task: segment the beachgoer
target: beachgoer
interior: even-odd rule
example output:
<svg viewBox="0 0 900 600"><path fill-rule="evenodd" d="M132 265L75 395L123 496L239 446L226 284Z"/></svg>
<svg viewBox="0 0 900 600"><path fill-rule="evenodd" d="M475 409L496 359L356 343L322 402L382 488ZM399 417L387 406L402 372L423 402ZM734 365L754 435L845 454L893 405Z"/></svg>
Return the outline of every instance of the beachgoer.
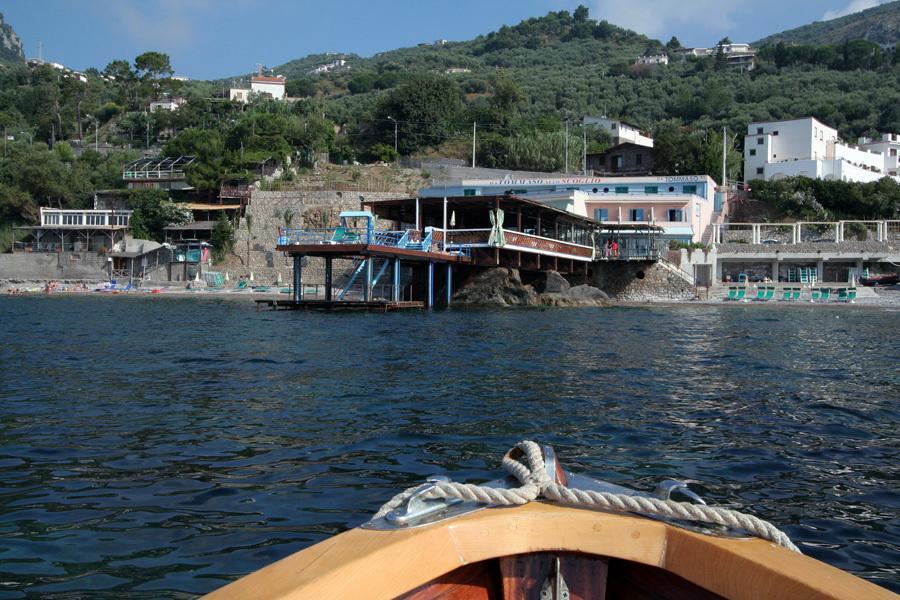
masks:
<svg viewBox="0 0 900 600"><path fill-rule="evenodd" d="M614 256L618 256L619 246L617 241L613 239L611 247L612 255Z"/></svg>
<svg viewBox="0 0 900 600"><path fill-rule="evenodd" d="M605 243L605 257L608 258L611 256L612 250L612 239L608 238Z"/></svg>

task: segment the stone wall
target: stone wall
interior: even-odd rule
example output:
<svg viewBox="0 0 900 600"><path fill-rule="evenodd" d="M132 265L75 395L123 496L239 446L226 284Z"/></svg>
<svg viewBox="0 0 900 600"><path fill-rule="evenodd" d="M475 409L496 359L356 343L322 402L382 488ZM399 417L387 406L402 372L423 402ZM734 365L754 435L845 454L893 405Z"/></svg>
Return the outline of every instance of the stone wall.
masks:
<svg viewBox="0 0 900 600"><path fill-rule="evenodd" d="M405 192L367 192L362 195L356 192L324 191L286 191L274 192L254 190L246 211L246 215L252 215L252 228L248 233L245 216L235 231L235 241L231 265L237 264L243 273L253 272L255 281L274 282L280 277L282 282L290 283L292 268L291 259L275 251L279 228L286 225L284 215L286 210L294 213L290 228L315 228L337 226L339 213L344 210L359 210L362 197L368 200L392 199L406 197ZM303 263L303 284L324 284L324 259L309 257ZM334 261L336 283L340 282L342 274L350 267L350 261ZM247 264L247 247L248 237L250 243L249 264Z"/></svg>
<svg viewBox="0 0 900 600"><path fill-rule="evenodd" d="M108 280L107 262L105 257L92 252L64 252L60 253L28 253L0 254L0 279L15 281L76 280L93 281L104 281Z"/></svg>
<svg viewBox="0 0 900 600"><path fill-rule="evenodd" d="M611 261L592 264L592 274L587 282L603 291L612 299L620 301L645 301L660 302L689 300L696 298L696 291L693 285L660 264L652 262Z"/></svg>

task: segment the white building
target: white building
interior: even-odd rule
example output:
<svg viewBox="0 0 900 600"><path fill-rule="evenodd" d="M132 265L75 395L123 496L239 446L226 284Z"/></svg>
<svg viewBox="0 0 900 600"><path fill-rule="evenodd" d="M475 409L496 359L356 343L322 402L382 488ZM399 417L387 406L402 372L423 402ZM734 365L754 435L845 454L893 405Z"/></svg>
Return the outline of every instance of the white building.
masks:
<svg viewBox="0 0 900 600"><path fill-rule="evenodd" d="M248 103L252 96L264 97L276 100L285 100L286 77L280 76L273 76L255 75L251 77L251 85L250 89L242 88L231 88L229 91L229 100L239 102Z"/></svg>
<svg viewBox="0 0 900 600"><path fill-rule="evenodd" d="M755 67L756 57L756 50L746 43L722 44L722 50L729 66L734 67L738 67L744 70L751 70ZM715 56L718 51L718 45L710 48L681 48L674 51L684 60L689 56L702 57L711 56Z"/></svg>
<svg viewBox="0 0 900 600"><path fill-rule="evenodd" d="M167 98L151 102L149 108L151 113L161 110L173 111L176 110L187 102L187 99L181 96L174 96L176 97Z"/></svg>
<svg viewBox="0 0 900 600"><path fill-rule="evenodd" d="M867 138L859 138L858 143L859 147L863 149L882 153L884 156L884 169L887 174L895 177L900 175L900 142L900 135L893 133L886 133L882 135L880 140L874 140Z"/></svg>
<svg viewBox="0 0 900 600"><path fill-rule="evenodd" d="M663 239L690 242L712 243L715 228L714 224L720 222L725 208L723 197L718 193L716 183L706 175L616 177L564 176L548 173L546 177L512 178L509 174L500 179L487 180L471 179L447 180L419 190L419 197L486 196L511 194L606 223L618 225L654 224L661 227Z"/></svg>
<svg viewBox="0 0 900 600"><path fill-rule="evenodd" d="M248 103L250 99L251 90L244 88L230 88L229 93L229 100L231 101L243 103Z"/></svg>
<svg viewBox="0 0 900 600"><path fill-rule="evenodd" d="M326 64L320 65L310 70L308 74L322 74L345 66L347 61L344 59L338 59Z"/></svg>
<svg viewBox="0 0 900 600"><path fill-rule="evenodd" d="M646 65L658 65L660 64L665 65L669 65L669 59L668 55L664 54L657 55L641 56L635 58L635 64Z"/></svg>
<svg viewBox="0 0 900 600"><path fill-rule="evenodd" d="M750 123L744 143L744 178L749 181L754 179L773 180L796 176L857 182L867 182L877 180L889 174L885 169L885 155L881 152L848 145L840 139L836 130L811 117L793 120Z"/></svg>
<svg viewBox="0 0 900 600"><path fill-rule="evenodd" d="M651 148L653 147L653 139L640 130L640 128L635 125L630 124L617 119L612 119L605 117L598 117L584 116L584 125L595 125L609 132L613 138L613 145L616 145L627 142Z"/></svg>
<svg viewBox="0 0 900 600"><path fill-rule="evenodd" d="M262 96L267 95L276 100L282 100L285 96L286 78L282 76L271 76L255 75L251 77L251 91Z"/></svg>

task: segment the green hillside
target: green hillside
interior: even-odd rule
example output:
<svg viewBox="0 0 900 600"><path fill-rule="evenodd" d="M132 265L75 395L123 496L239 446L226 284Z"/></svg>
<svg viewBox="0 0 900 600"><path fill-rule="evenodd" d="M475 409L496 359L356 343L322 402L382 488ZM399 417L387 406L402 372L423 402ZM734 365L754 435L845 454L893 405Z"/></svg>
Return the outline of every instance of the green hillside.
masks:
<svg viewBox="0 0 900 600"><path fill-rule="evenodd" d="M756 46L781 42L798 44L838 45L850 40L862 39L884 45L896 44L900 39L900 1L894 1L846 16L823 22L815 22L804 26L768 36L753 44Z"/></svg>
<svg viewBox="0 0 900 600"><path fill-rule="evenodd" d="M0 124L10 138L0 161L0 223L33 220L38 206L87 206L92 189L121 186L120 165L138 151L198 157L187 177L199 194L214 197L223 182L250 181L261 164L271 160L291 166L274 185L285 185L317 164L324 153L337 164L391 162L399 156L471 159L473 127L477 129L476 161L479 166L545 172L577 170L585 144L590 153L609 147L608 134L579 126L584 115L609 115L626 119L653 133L657 150L657 174L707 173L719 177L723 127L729 132L728 178L740 179L743 137L749 122L813 116L838 129L845 139L900 130L900 53L861 39L838 45L773 45L760 50L758 66L751 71L730 69L724 55L679 60L677 38L663 43L590 17L586 7L552 13L466 41L429 43L370 56L320 54L293 61L274 70L288 77L288 94L298 101L277 103L260 97L245 105L227 101L228 80L183 82L172 79L168 55L152 51L85 72L85 78L60 73L50 66L8 65L0 70ZM184 95L189 101L176 111L147 112L151 101L165 95ZM636 55L665 53L672 59L668 65L635 65ZM314 68L341 59L347 63L323 74L310 74ZM95 153L89 141L94 143L109 150ZM888 203L884 214L895 215L894 204Z"/></svg>
<svg viewBox="0 0 900 600"><path fill-rule="evenodd" d="M328 54L309 57L280 66L274 70L303 85L307 95L323 103L328 117L354 132L353 144L392 143L393 125L386 121L385 100L410 76L428 74L453 82L464 96L468 110L459 120L459 132L466 130L465 119L478 121L479 130L521 133L535 129L560 128L566 118L575 121L586 115L606 114L626 118L651 131L669 119L696 129L719 129L723 126L741 132L750 121L782 119L813 115L838 128L847 139L868 133L900 130L900 92L892 75L898 74L898 53L883 50L866 42L855 42L850 49L832 46L801 47L793 53L763 53L757 69L749 73L724 68L711 57L680 62L671 51L679 44L674 38L664 46L661 42L589 17L585 8L572 12L555 12L463 42L424 45L385 52L370 58L347 55L347 67L320 75L309 75L310 68L337 58ZM497 78L514 83L524 98L514 106L515 118L492 119L491 106ZM667 66L634 66L636 55L669 51L673 61ZM878 10L896 10L897 2Z"/></svg>

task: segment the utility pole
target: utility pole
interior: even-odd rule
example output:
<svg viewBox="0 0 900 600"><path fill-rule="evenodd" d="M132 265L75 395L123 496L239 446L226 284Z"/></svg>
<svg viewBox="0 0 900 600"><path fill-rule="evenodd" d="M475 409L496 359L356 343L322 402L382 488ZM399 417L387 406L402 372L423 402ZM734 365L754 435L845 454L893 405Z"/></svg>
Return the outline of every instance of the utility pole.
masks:
<svg viewBox="0 0 900 600"><path fill-rule="evenodd" d="M586 143L586 126L582 120L583 142L583 175L587 175L586 153L587 148Z"/></svg>
<svg viewBox="0 0 900 600"><path fill-rule="evenodd" d="M95 117L95 151L98 151L99 143L99 121L100 120Z"/></svg>
<svg viewBox="0 0 900 600"><path fill-rule="evenodd" d="M146 131L146 147L149 148L150 127L150 123L149 112L147 116Z"/></svg>
<svg viewBox="0 0 900 600"><path fill-rule="evenodd" d="M569 158L569 122L567 117L565 124L565 163L564 172L568 174Z"/></svg>
<svg viewBox="0 0 900 600"><path fill-rule="evenodd" d="M386 118L394 123L394 147L395 153L398 153L398 122L391 115Z"/></svg>
<svg viewBox="0 0 900 600"><path fill-rule="evenodd" d="M475 166L476 144L476 127L477 123L473 121L473 127L472 150L472 167L474 170Z"/></svg>
<svg viewBox="0 0 900 600"><path fill-rule="evenodd" d="M725 188L727 184L726 178L727 176L727 129L723 126L723 137L722 160L722 172L721 185Z"/></svg>

